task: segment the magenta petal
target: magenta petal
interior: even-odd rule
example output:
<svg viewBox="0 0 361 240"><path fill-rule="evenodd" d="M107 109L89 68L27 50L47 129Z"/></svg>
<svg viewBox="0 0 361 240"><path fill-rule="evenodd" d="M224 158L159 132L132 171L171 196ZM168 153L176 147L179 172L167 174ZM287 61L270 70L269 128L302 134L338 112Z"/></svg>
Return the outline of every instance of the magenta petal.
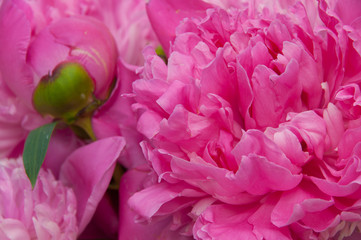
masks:
<svg viewBox="0 0 361 240"><path fill-rule="evenodd" d="M38 34L34 40L30 45L28 49L27 62L33 69L37 76L35 80L40 80L40 78L52 72L55 67L61 62L66 60L68 58L70 51L70 47L62 44L56 41L55 37L51 34L48 28L46 28ZM35 81L35 86L37 83Z"/></svg>
<svg viewBox="0 0 361 240"><path fill-rule="evenodd" d="M25 139L25 135L22 128L20 128L18 124L14 123L10 123L3 121L0 120L0 130L1 128L0 137L0 156L1 158L11 156L13 152L14 156L18 156L22 150L21 151L17 151L17 147L19 143L20 143Z"/></svg>
<svg viewBox="0 0 361 240"><path fill-rule="evenodd" d="M196 189L192 189L189 185L185 183L173 184L169 184L164 182L151 186L141 191L136 193L130 197L128 202L131 208L144 218L149 219L157 214L161 215L165 213L169 214L173 212L177 208L168 208L167 203L178 198L180 198L180 200L175 204L180 206L184 204L190 205L193 202L186 199L182 199L180 197L184 196L189 197L201 197L205 195L205 194Z"/></svg>
<svg viewBox="0 0 361 240"><path fill-rule="evenodd" d="M153 28L157 36L164 49L167 55L169 51L170 42L174 40L175 34L175 30L181 20L187 17L192 17L205 16L206 14L205 10L212 6L202 1L192 0L150 0L147 6L147 13L150 20Z"/></svg>
<svg viewBox="0 0 361 240"><path fill-rule="evenodd" d="M271 139L267 138L265 134L258 130L250 130L243 134L241 139L234 148L232 152L235 157L239 163L242 163L241 160L243 156L253 157L260 156L264 157L269 162L274 163L279 166L289 170L292 173L297 173L299 168L296 168L276 144Z"/></svg>
<svg viewBox="0 0 361 240"><path fill-rule="evenodd" d="M328 108L324 110L323 115L324 120L326 124L327 132L328 138L329 136L330 146L331 148L335 148L339 143L343 135L345 130L344 128L344 124L341 112L340 111L336 106L331 103L329 103L327 107Z"/></svg>
<svg viewBox="0 0 361 240"><path fill-rule="evenodd" d="M356 19L361 16L361 2L357 0L338 0L340 1L336 1L335 9L334 10L345 24L352 24L352 22Z"/></svg>
<svg viewBox="0 0 361 240"><path fill-rule="evenodd" d="M271 213L275 205L278 200L278 194L272 194L265 198L260 206L252 216L247 220L250 224L254 225L253 232L257 237L257 239L278 240L291 240L290 232L288 228L281 228L274 226L270 220Z"/></svg>
<svg viewBox="0 0 361 240"><path fill-rule="evenodd" d="M125 144L123 137L109 137L111 138L102 139L80 148L71 154L65 161L60 171L60 178L64 183L73 188L77 199L78 206L77 219L78 219L79 231L82 232L91 219L99 202L106 190L112 176L116 161Z"/></svg>
<svg viewBox="0 0 361 240"><path fill-rule="evenodd" d="M282 227L287 226L302 219L306 214L310 214L319 212L324 210L333 205L333 200L320 192L313 184L307 181L305 181L297 187L287 192L283 192L279 200L273 210L271 215L271 219L272 223L278 227Z"/></svg>
<svg viewBox="0 0 361 240"><path fill-rule="evenodd" d="M235 89L237 85L236 82L235 74L230 74L228 69L224 58L225 50L219 49L216 53L216 57L204 68L201 74L200 81L202 95L207 95L205 94L212 93L218 95L227 101L231 103L235 101L235 97L236 93Z"/></svg>
<svg viewBox="0 0 361 240"><path fill-rule="evenodd" d="M243 204L253 202L259 200L259 196L251 195L244 191L248 186L244 178L247 178L247 176L242 179L239 176L228 170L223 168L219 168L205 162L200 158L193 158L190 162L174 156L171 163L172 172L175 177L182 179L188 183L201 189L207 193L223 202L231 204Z"/></svg>
<svg viewBox="0 0 361 240"><path fill-rule="evenodd" d="M322 179L317 178L315 177L311 177L311 179L319 188L322 191L329 195L334 196L341 197L349 195L360 189L361 182L356 181L346 185L342 185L337 183Z"/></svg>
<svg viewBox="0 0 361 240"><path fill-rule="evenodd" d="M282 191L291 189L298 185L302 179L302 175L293 175L289 170L282 167L271 162L264 157L256 156L250 156L248 157L244 156L241 161L242 161L239 169L237 175L242 183L243 188L249 193L256 195L261 195L274 190L280 190Z"/></svg>
<svg viewBox="0 0 361 240"><path fill-rule="evenodd" d="M118 234L118 215L113 207L113 203L109 197L109 195L105 194L101 201L100 201L92 219L83 232L78 238L80 240L103 239L115 239Z"/></svg>
<svg viewBox="0 0 361 240"><path fill-rule="evenodd" d="M361 141L361 127L357 127L359 128L348 129L343 135L340 141L338 146L339 156L340 159L346 159L351 156L355 146Z"/></svg>
<svg viewBox="0 0 361 240"><path fill-rule="evenodd" d="M49 32L53 35L56 42L67 46L71 47L70 55L67 60L74 60L80 62L87 70L96 81L95 94L98 98L105 98L107 91L113 80L117 56L117 52L114 40L108 29L99 21L93 18L87 17L71 17L69 18L63 18L57 22L49 26ZM59 53L63 54L66 49L57 49Z"/></svg>
<svg viewBox="0 0 361 240"><path fill-rule="evenodd" d="M150 139L154 137L155 135L159 133L159 123L161 122L162 118L156 113L152 111L147 111L143 113L139 119L138 122L137 130L145 136Z"/></svg>
<svg viewBox="0 0 361 240"><path fill-rule="evenodd" d="M58 178L60 169L63 163L68 156L74 151L78 148L83 145L80 140L76 137L70 128L64 129L56 129L51 136L51 140L49 144L47 152L43 165L44 168L50 169L56 178Z"/></svg>
<svg viewBox="0 0 361 240"><path fill-rule="evenodd" d="M119 203L119 240L147 239L157 239L161 234L164 228L168 225L171 220L169 218L159 221L154 221L148 224L137 222L137 218L136 213L132 210L128 204L128 198L141 188L143 184L147 179L149 175L148 171L136 169L133 169L126 172L123 176L120 184L119 195L120 200Z"/></svg>
<svg viewBox="0 0 361 240"><path fill-rule="evenodd" d="M0 55L0 70L3 79L11 90L14 93L25 102L29 106L31 106L31 97L33 86L33 81L32 74L25 61L27 50L30 40L31 29L30 24L25 14L21 9L19 1L4 1L0 10L0 44L1 48Z"/></svg>
<svg viewBox="0 0 361 240"><path fill-rule="evenodd" d="M197 220L193 229L193 234L196 239L223 239L242 240L246 239L251 240L256 240L257 238L253 232L253 228L252 224L248 223L248 219L254 211L254 206L247 205L242 207L235 206L229 205L221 204L219 205L213 205L207 208L200 216Z"/></svg>
<svg viewBox="0 0 361 240"><path fill-rule="evenodd" d="M118 161L126 168L131 168L145 163L139 144L143 137L136 129L136 117L130 106L134 101L134 99L129 97L124 97L123 94L131 92L133 81L138 77L133 69L130 69L128 65L118 60L118 74L117 72L118 79L117 83L110 97L93 116L92 120L92 124L96 137L100 139L112 136L122 136L127 139L127 146L126 150Z"/></svg>
<svg viewBox="0 0 361 240"><path fill-rule="evenodd" d="M273 137L273 141L277 144L284 153L292 162L294 164L298 166L302 166L308 159L308 154L302 151L302 147L300 142L296 135L289 130L287 129L283 129L274 133Z"/></svg>

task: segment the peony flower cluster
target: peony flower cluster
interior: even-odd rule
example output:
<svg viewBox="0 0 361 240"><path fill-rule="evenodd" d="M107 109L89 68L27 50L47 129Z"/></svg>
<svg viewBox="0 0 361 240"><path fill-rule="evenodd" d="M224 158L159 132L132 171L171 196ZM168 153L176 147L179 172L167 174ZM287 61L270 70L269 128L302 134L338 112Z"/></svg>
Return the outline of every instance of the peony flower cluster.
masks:
<svg viewBox="0 0 361 240"><path fill-rule="evenodd" d="M153 25L160 25L166 21L165 16L175 21L178 13L188 15L175 26L173 33L155 28L161 43L164 36L170 45L166 65L150 47L144 50L145 64L141 71L141 78L132 84L136 102L132 107L139 115L137 128L147 139L140 144L156 180L130 197L129 204L140 216L149 221L171 217L169 223L163 232L178 232L179 236L201 239L326 239L333 237L341 239L352 234L355 228L361 227L359 167L360 115L358 111L361 53L358 44L359 37L360 3L348 0L346 5L340 1L256 1L233 1L230 7L215 6L202 11L203 5L194 10L192 4L181 9L170 4L166 14L161 15L156 13L166 1L151 1L148 7Z"/></svg>
<svg viewBox="0 0 361 240"><path fill-rule="evenodd" d="M54 1L0 0L0 158L0 239L101 239L138 240L235 239L297 240L358 239L361 235L361 1L355 0L139 0L84 0ZM26 139L40 127L52 122L56 123L55 130L47 140L49 144L34 190L26 174ZM31 143L36 152L40 141Z"/></svg>

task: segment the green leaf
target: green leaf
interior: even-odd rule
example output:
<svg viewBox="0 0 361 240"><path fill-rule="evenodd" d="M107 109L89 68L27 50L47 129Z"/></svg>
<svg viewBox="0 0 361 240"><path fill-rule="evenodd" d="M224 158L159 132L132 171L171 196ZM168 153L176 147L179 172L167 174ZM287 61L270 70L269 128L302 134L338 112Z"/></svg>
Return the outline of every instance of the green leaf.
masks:
<svg viewBox="0 0 361 240"><path fill-rule="evenodd" d="M48 147L51 136L54 129L57 123L58 122L53 122L42 126L30 132L26 140L24 148L23 157L24 167L27 175L31 183L33 188L34 188L40 168L43 163Z"/></svg>

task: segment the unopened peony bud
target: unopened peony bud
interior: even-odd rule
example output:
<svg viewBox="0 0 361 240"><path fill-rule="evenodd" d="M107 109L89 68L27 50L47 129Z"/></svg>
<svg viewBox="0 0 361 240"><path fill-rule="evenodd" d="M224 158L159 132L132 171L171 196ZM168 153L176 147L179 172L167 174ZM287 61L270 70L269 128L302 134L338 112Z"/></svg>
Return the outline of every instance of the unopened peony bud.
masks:
<svg viewBox="0 0 361 240"><path fill-rule="evenodd" d="M93 101L94 84L93 81L85 69L79 64L75 62L65 62L60 64L53 70L52 75L47 75L42 78L36 88L33 94L33 103L36 110L43 115L50 115L56 118L60 118L69 123L75 120L77 114Z"/></svg>

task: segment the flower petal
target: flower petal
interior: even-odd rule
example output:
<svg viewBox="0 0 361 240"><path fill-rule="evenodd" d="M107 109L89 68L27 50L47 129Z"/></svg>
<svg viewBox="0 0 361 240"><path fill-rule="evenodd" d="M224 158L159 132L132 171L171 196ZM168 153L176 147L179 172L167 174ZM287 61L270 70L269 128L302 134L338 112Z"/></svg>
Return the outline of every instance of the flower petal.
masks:
<svg viewBox="0 0 361 240"><path fill-rule="evenodd" d="M99 140L90 144L77 149L66 159L60 171L60 179L67 185L73 189L77 199L78 205L77 217L79 226L79 232L82 232L91 219L99 202L106 190L112 176L116 161L125 144L124 138L118 137L111 137L105 139Z"/></svg>

